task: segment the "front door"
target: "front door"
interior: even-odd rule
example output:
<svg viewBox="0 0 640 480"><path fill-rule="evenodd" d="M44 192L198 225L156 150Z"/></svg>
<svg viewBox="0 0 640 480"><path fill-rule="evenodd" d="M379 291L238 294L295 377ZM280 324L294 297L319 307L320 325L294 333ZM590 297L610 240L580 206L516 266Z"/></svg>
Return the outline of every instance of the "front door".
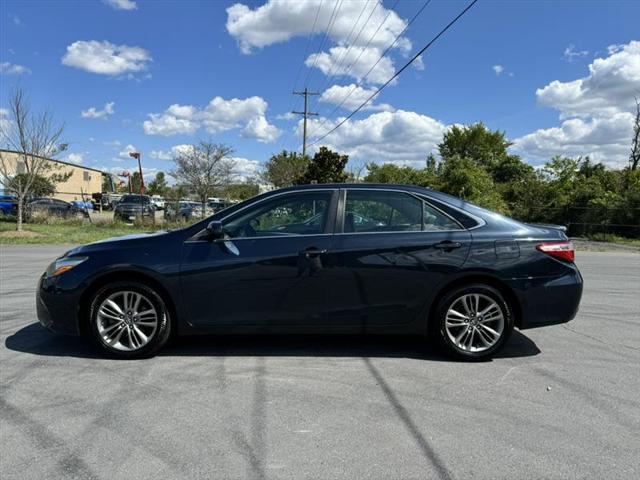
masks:
<svg viewBox="0 0 640 480"><path fill-rule="evenodd" d="M324 256L331 248L337 191L332 189L318 189L287 193L263 200L238 211L222 221L226 237L225 242L188 241L184 244L181 271L182 295L188 310L190 323L195 326L252 325L268 327L282 325L309 325L323 322L328 298L326 278L323 266Z"/></svg>
<svg viewBox="0 0 640 480"><path fill-rule="evenodd" d="M471 235L453 220L423 200L407 192L376 189L354 189L343 192L339 217L343 225L342 231L336 234L331 254L327 260L332 285L329 317L332 324L348 324L366 330L367 326L404 324L416 319L429 297L449 275L461 267L469 251Z"/></svg>

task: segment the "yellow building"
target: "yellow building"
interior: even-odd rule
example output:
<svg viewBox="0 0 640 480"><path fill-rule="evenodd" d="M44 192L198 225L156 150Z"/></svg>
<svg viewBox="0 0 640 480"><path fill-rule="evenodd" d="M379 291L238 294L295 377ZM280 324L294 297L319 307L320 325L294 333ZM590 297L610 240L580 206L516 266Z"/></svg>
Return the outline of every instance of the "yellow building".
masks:
<svg viewBox="0 0 640 480"><path fill-rule="evenodd" d="M102 192L103 176L107 174L99 170L54 159L43 159L51 163L51 167L46 169L42 175L46 177L56 174L71 174L67 180L56 184L56 191L54 198L67 201L81 200L84 195L85 200L90 200L93 193L98 193ZM4 166L0 171L1 177L5 170L9 176L25 172L25 165L18 152L7 150L0 150L0 156ZM0 191L2 188L2 179L0 178Z"/></svg>

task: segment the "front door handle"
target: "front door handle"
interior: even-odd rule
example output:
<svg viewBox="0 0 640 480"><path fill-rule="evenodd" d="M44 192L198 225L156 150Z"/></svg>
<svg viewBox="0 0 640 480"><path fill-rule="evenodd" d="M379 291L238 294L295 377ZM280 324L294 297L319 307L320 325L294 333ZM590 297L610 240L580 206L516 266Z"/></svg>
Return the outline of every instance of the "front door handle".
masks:
<svg viewBox="0 0 640 480"><path fill-rule="evenodd" d="M461 247L462 243L449 241L448 240L436 244L435 243L434 248L443 250L446 252L448 252Z"/></svg>
<svg viewBox="0 0 640 480"><path fill-rule="evenodd" d="M327 250L325 249L320 249L313 247L307 249L300 252L300 254L308 258L309 257L313 257L321 255L327 252Z"/></svg>

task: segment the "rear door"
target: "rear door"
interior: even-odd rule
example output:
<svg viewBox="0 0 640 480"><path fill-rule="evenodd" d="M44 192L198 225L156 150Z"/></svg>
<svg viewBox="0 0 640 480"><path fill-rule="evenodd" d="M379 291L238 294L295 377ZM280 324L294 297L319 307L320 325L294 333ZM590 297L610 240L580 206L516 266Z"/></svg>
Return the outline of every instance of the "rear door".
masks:
<svg viewBox="0 0 640 480"><path fill-rule="evenodd" d="M357 188L342 190L337 219L338 227L330 257L331 294L329 318L331 323L357 326L365 330L368 325L397 325L411 322L423 309L426 300L450 274L455 272L462 266L470 249L471 235L454 220L424 200L406 191Z"/></svg>

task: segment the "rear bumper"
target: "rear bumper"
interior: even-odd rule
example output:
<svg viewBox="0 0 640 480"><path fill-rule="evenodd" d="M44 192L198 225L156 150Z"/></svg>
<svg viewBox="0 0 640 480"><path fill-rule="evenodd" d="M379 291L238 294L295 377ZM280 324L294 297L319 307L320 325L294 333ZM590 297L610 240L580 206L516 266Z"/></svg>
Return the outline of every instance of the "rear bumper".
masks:
<svg viewBox="0 0 640 480"><path fill-rule="evenodd" d="M549 325L565 323L573 319L578 311L583 289L583 280L577 268L573 267L564 275L552 278L518 279L508 282L518 299L521 307L519 318L517 325L520 329L534 328Z"/></svg>

